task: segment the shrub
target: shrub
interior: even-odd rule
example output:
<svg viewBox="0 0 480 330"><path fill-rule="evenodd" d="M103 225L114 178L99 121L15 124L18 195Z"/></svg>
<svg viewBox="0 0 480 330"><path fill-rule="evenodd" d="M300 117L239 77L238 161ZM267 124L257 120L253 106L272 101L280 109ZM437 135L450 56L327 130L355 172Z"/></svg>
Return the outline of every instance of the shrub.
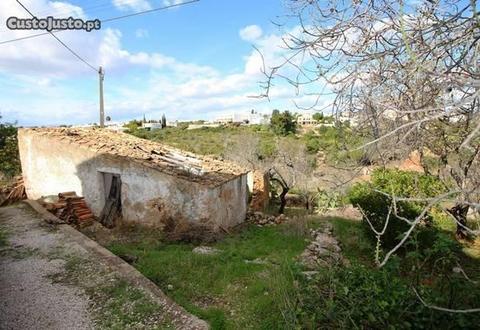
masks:
<svg viewBox="0 0 480 330"><path fill-rule="evenodd" d="M347 268L343 267L326 269L311 280L301 280L297 310L297 316L303 328L311 329L316 328L320 325L326 329L348 329L352 328L367 329L431 329L440 328L444 329L455 328L472 329L477 328L480 317L479 313L462 314L437 311L424 306L418 298L412 288L409 279L400 277L398 263L389 263L386 268L378 269L373 269L366 266L355 264ZM449 306L453 308L468 308L475 307L480 292L467 285L461 283L459 278L452 282L453 287L447 287L443 290L427 285L416 285L418 291L426 302L439 306ZM451 292L444 292L454 287L458 293L453 297Z"/></svg>
<svg viewBox="0 0 480 330"><path fill-rule="evenodd" d="M278 110L273 110L272 115L270 121L270 125L274 133L278 135L285 136L289 134L292 134L296 132L296 122L293 114L288 111L281 112Z"/></svg>
<svg viewBox="0 0 480 330"><path fill-rule="evenodd" d="M360 183L353 186L348 195L350 202L356 207L361 208L372 224L377 231L383 230L392 201L390 197L383 194L385 193L399 197L412 198L425 198L437 196L443 192L445 188L439 180L431 176L410 172L396 170L378 169L373 172L371 183ZM401 217L413 220L419 216L426 203L424 202L397 202L397 211L398 217L391 214L389 223L385 233L381 238L381 244L387 247L392 247L399 241L399 237L410 227ZM364 220L365 226L372 238L376 239L375 234L371 229L365 218ZM431 222L431 216L429 212L423 219L424 222Z"/></svg>
<svg viewBox="0 0 480 330"><path fill-rule="evenodd" d="M14 125L6 123L0 123L0 174L8 178L10 178L21 173L21 169L18 148L17 129Z"/></svg>
<svg viewBox="0 0 480 330"><path fill-rule="evenodd" d="M316 207L318 212L324 212L330 209L339 207L344 205L344 196L338 192L336 191L318 190L317 194L316 195Z"/></svg>

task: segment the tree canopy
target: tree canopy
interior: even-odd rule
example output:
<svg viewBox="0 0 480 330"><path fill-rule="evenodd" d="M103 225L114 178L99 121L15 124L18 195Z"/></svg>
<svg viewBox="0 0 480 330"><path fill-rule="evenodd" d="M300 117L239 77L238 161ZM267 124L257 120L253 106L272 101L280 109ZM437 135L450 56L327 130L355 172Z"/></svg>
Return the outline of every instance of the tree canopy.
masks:
<svg viewBox="0 0 480 330"><path fill-rule="evenodd" d="M287 111L280 112L279 110L275 109L272 113L270 124L273 131L278 135L286 136L287 135L296 132L296 123L295 118L293 114L287 110Z"/></svg>

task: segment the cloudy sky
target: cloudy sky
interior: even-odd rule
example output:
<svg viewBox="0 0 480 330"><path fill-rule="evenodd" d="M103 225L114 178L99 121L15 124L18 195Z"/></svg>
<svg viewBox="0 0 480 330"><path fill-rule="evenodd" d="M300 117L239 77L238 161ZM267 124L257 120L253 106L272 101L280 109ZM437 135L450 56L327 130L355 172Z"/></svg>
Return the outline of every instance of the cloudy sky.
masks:
<svg viewBox="0 0 480 330"><path fill-rule="evenodd" d="M274 65L282 60L282 36L298 28L287 24L281 31L273 22L284 22L288 10L281 0L201 0L196 3L104 24L101 30L92 32L76 31L59 32L57 36L95 67L102 65L105 69L105 102L106 112L115 122L144 117L158 119L164 112L169 120L210 119L232 112L244 112L254 109L260 112L270 112L273 108L294 109L293 99L302 106L312 104L312 96L298 95L292 86L278 84L272 91L270 101L251 97L262 93L259 83L264 79L261 73L262 61L253 44L264 54L267 65ZM48 125L89 123L98 121L98 75L64 48L49 34L39 37L0 45L0 112L3 121L16 122L20 125ZM87 19L104 19L164 6L182 0L70 0L66 1L22 0L24 4L37 16L76 17ZM9 16L29 17L15 0L1 0L0 5L0 21L5 22ZM9 31L3 22L0 26L0 42L37 33L39 31Z"/></svg>

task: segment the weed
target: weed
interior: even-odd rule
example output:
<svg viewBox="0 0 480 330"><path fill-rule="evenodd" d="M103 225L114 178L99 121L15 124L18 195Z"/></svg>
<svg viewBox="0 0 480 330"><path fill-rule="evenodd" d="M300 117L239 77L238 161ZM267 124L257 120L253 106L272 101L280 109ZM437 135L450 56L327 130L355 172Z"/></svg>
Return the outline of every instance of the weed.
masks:
<svg viewBox="0 0 480 330"><path fill-rule="evenodd" d="M283 327L290 304L285 302L296 298L291 296L293 284L291 271L299 271L294 258L306 247L305 237L286 229L286 225L260 228L253 225L212 245L221 252L216 255L197 255L192 252L194 245L167 242L146 247L139 248L137 244L116 243L108 247L116 254L130 254L138 257L135 267L158 285L178 303L182 305L189 311L210 322L213 329L234 328L276 328Z"/></svg>

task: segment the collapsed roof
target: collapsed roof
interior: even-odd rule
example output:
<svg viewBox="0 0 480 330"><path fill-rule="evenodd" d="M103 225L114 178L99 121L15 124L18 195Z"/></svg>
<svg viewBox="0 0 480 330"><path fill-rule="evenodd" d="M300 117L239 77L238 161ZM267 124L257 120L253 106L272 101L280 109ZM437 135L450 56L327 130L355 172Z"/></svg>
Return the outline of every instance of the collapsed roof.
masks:
<svg viewBox="0 0 480 330"><path fill-rule="evenodd" d="M218 160L208 156L201 156L155 142L135 137L129 134L104 129L92 128L30 128L23 131L54 139L88 149L100 155L105 154L128 159L167 174L186 180L209 186L217 186L247 172L247 170L229 162Z"/></svg>

